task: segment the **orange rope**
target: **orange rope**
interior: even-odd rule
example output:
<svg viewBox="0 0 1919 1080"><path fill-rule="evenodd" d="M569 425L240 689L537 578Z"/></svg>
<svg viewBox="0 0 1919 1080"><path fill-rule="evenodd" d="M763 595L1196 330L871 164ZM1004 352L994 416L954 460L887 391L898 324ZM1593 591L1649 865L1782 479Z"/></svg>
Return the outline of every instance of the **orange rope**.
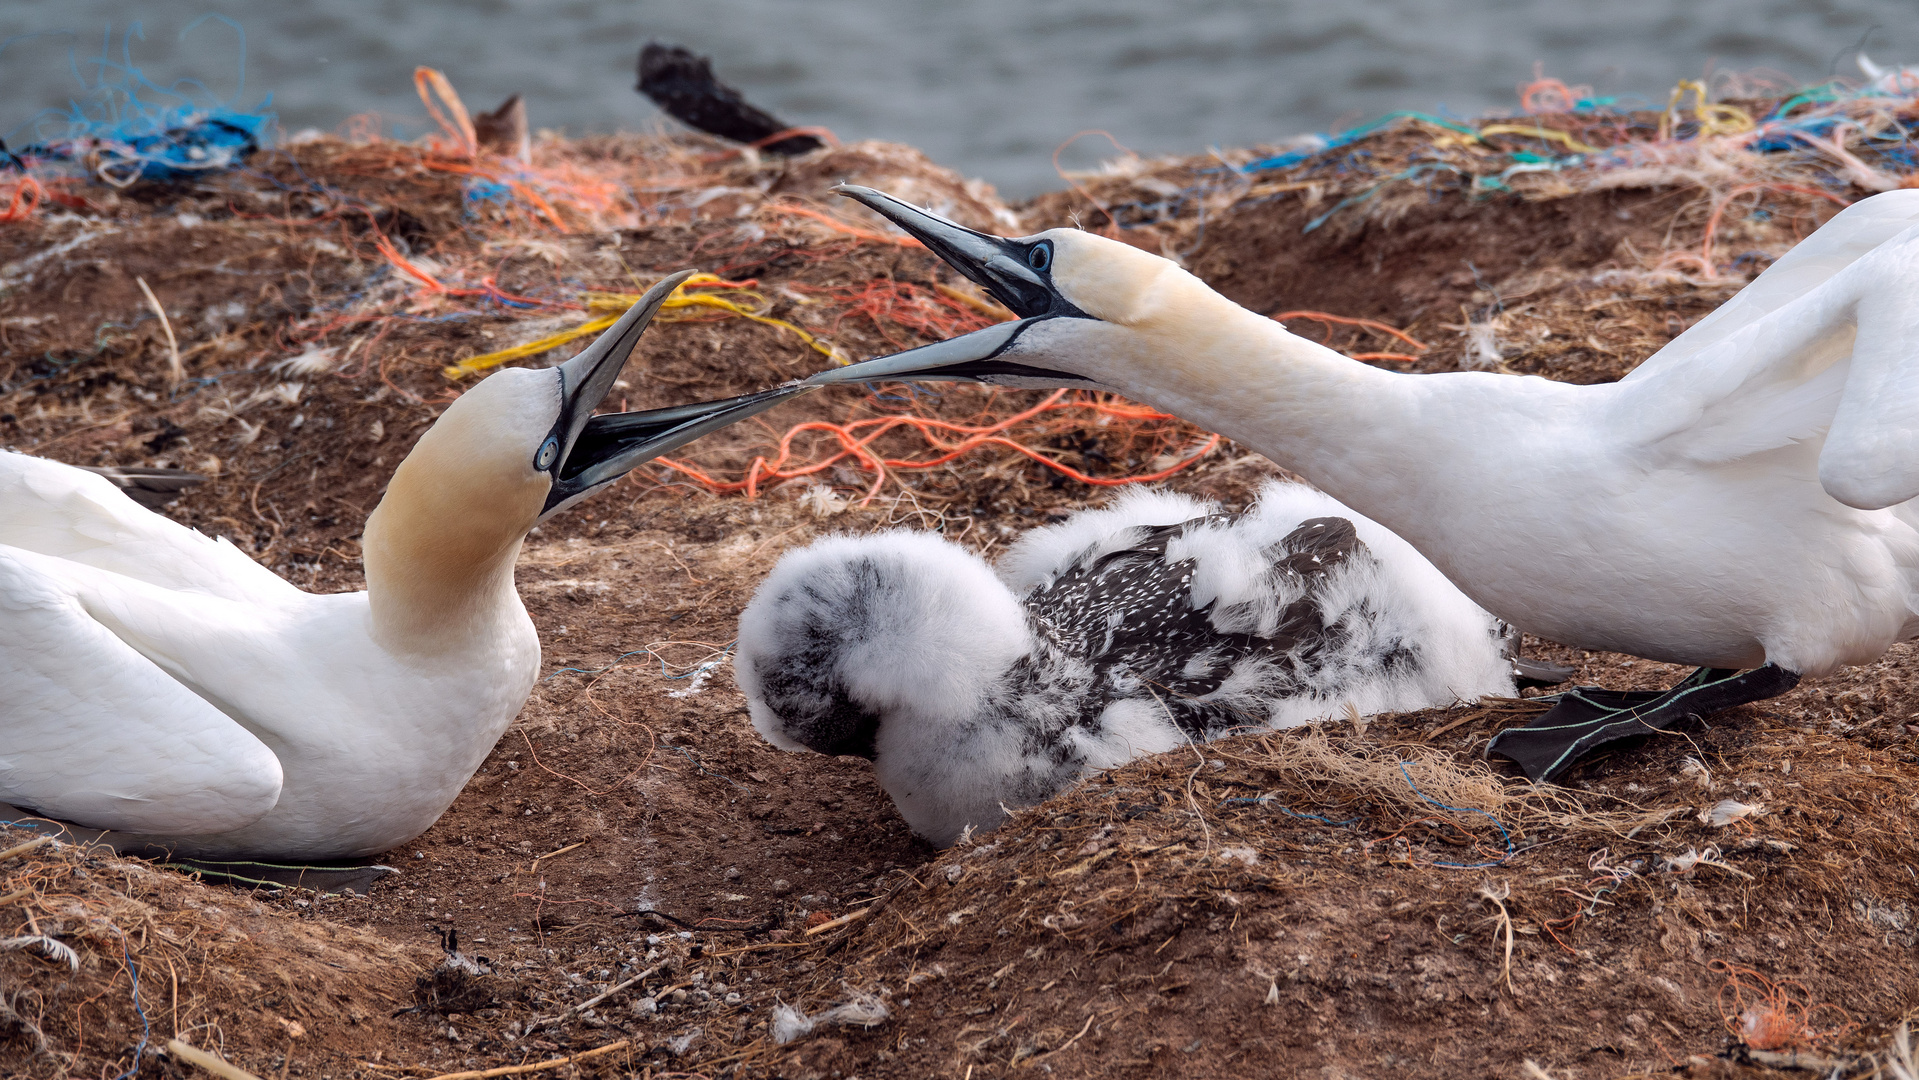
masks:
<svg viewBox="0 0 1919 1080"><path fill-rule="evenodd" d="M1216 449L1222 439L1211 434L1200 447L1171 466L1147 474L1119 477L1094 477L1006 437L1005 432L1043 414L1068 410L1088 410L1109 421L1157 421L1177 419L1170 415L1099 399L1063 400L1069 392L1059 389L1031 408L997 421L975 425L922 416L898 414L845 422L809 421L792 426L779 440L776 458L756 457L739 481L719 480L690 464L663 457L656 461L715 492L742 491L754 499L763 481L784 481L813 475L849 459L874 478L863 500L868 502L880 492L890 470L922 470L945 464L986 445L1007 448L1069 478L1094 486L1115 486L1166 479L1188 467ZM870 448L877 439L895 430L912 430L932 449L934 457L885 458ZM813 431L832 434L840 449L821 460L796 464L793 443L797 435ZM945 434L964 436L956 441L940 437Z"/></svg>
<svg viewBox="0 0 1919 1080"><path fill-rule="evenodd" d="M5 223L25 220L33 215L46 195L45 189L38 180L31 176L22 174L10 192L6 210L0 213L0 223Z"/></svg>
<svg viewBox="0 0 1919 1080"><path fill-rule="evenodd" d="M1288 319L1302 318L1329 324L1349 325L1384 333L1403 341L1417 351L1425 351L1430 347L1403 331L1377 320L1340 316L1318 311L1296 310L1270 316L1276 321L1283 323ZM1373 358L1414 359L1400 354L1382 354L1354 357L1362 359Z"/></svg>
<svg viewBox="0 0 1919 1080"><path fill-rule="evenodd" d="M909 248L924 248L920 242L908 236L896 236L879 233L853 226L825 212L791 202L768 203L765 208L771 213L798 216L814 220L844 234L867 241Z"/></svg>
<svg viewBox="0 0 1919 1080"><path fill-rule="evenodd" d="M828 332L839 334L848 315L863 315L886 341L898 350L915 344L896 335L892 328L899 327L934 340L950 338L990 326L999 320L958 298L936 288L930 290L891 278L875 278L862 285L821 287L795 283L788 289L802 295L817 297L839 307Z"/></svg>
<svg viewBox="0 0 1919 1080"><path fill-rule="evenodd" d="M1718 1007L1728 1031L1754 1050L1800 1049L1841 1038L1859 1026L1842 1006L1825 1003L1813 1004L1810 990L1797 980L1774 981L1756 971L1716 959L1708 963L1709 970L1726 974L1727 980L1718 993ZM1840 1014L1838 1022L1830 1028L1817 1028L1814 1023L1815 1014L1828 1009Z"/></svg>
<svg viewBox="0 0 1919 1080"><path fill-rule="evenodd" d="M452 142L454 151L470 158L477 154L478 146L475 128L464 105L444 75L436 69L423 66L415 68L414 77L416 89L429 114L441 127ZM445 105L444 111L435 101L436 96Z"/></svg>

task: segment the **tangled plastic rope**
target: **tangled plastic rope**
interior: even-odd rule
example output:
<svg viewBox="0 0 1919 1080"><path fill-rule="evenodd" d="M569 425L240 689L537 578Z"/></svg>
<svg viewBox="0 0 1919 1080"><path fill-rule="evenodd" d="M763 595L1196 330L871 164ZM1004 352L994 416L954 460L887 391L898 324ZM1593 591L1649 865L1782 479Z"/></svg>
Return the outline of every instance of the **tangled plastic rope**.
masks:
<svg viewBox="0 0 1919 1080"><path fill-rule="evenodd" d="M1207 436L1168 465L1151 458L1151 472L1121 476L1092 476L1010 437L1009 432L1030 424L1028 435L1084 430L1101 422L1139 425L1172 423L1176 418L1108 396L1058 390L1028 409L983 423L969 424L920 415L896 414L840 422L812 421L795 425L781 436L775 457L756 456L739 480L721 480L690 464L663 457L655 461L715 493L739 491L756 498L761 486L815 475L842 463L873 476L863 501L869 502L879 493L891 470L924 470L942 466L985 446L1008 449L1074 481L1096 486L1114 486L1162 480L1184 470L1213 452L1222 442L1218 435ZM896 431L918 436L930 456L887 457L873 447L878 439ZM794 452L796 438L811 431L830 436L839 449L810 461ZM1156 431L1156 450L1170 431ZM1030 423L1043 417L1057 421L1051 425Z"/></svg>
<svg viewBox="0 0 1919 1080"><path fill-rule="evenodd" d="M1299 319L1314 321L1331 326L1341 325L1366 330L1402 341L1417 352L1426 352L1429 346L1397 328L1376 320L1343 316L1318 311L1301 310L1284 312L1271 316L1277 322ZM1387 360L1401 362L1416 361L1417 356L1403 352L1345 352L1350 358L1358 360Z"/></svg>
<svg viewBox="0 0 1919 1080"><path fill-rule="evenodd" d="M49 190L50 185L90 180L123 189L141 181L168 182L191 179L237 168L261 146L261 140L275 118L264 100L252 109L237 108L228 100L217 100L197 80L182 80L163 88L150 80L132 59L132 41L145 38L140 22L133 22L120 39L117 59L113 54L111 34L103 41L99 54L82 63L69 51L69 67L77 74L84 67L96 73L92 82L80 77L82 91L66 109L45 109L28 121L26 143L11 151L0 151L0 169L15 169L22 175L9 183L8 208L0 221L25 221L45 199L83 208L86 201L68 193ZM233 99L245 95L245 33L238 23L221 15L206 15L192 21L179 35L183 40L211 20L233 31L237 39L238 84Z"/></svg>
<svg viewBox="0 0 1919 1080"><path fill-rule="evenodd" d="M544 167L482 150L469 112L447 78L434 68L418 67L414 76L416 89L431 118L441 127L441 137L428 140L428 150L419 163L428 170L467 176L466 196L469 204L494 202L523 205L530 217L563 234L573 231L557 208L566 204L590 219L599 220L614 209L621 196L619 185L576 169Z"/></svg>
<svg viewBox="0 0 1919 1080"><path fill-rule="evenodd" d="M657 322L684 321L706 315L741 318L789 331L808 347L839 364L847 359L831 345L793 323L764 314L770 305L764 295L754 290L755 281L728 281L711 274L694 274L663 302ZM442 369L447 378L458 379L490 369L504 363L542 353L582 337L596 334L612 326L622 315L642 298L639 293L588 292L582 295L583 304L567 305L605 313L573 328L514 347L476 356ZM694 290L724 290L730 295Z"/></svg>
<svg viewBox="0 0 1919 1080"><path fill-rule="evenodd" d="M1718 1008L1728 1031L1754 1050L1806 1049L1820 1043L1838 1040L1858 1027L1843 1007L1827 1003L1813 1003L1811 991L1797 980L1774 980L1751 969L1716 959L1709 962L1709 969L1727 976L1718 994ZM1815 1019L1826 1011L1836 1014L1831 1026L1823 1026Z"/></svg>

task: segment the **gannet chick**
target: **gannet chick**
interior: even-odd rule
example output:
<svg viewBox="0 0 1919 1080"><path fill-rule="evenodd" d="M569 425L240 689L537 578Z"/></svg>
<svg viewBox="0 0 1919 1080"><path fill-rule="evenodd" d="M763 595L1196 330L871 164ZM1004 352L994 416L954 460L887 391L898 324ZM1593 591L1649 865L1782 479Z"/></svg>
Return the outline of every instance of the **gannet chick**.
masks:
<svg viewBox="0 0 1919 1080"><path fill-rule="evenodd" d="M1477 603L1518 629L1563 643L1698 667L1666 693L1571 691L1527 727L1501 731L1488 748L1545 780L1607 743L1787 692L1802 678L1876 660L1893 644L1919 635L1919 367L1913 351L1919 308L1919 191L1889 191L1847 207L1716 310L1614 384L1580 385L1487 372L1395 373L1350 360L1228 300L1170 261L1108 238L1062 228L1023 238L989 237L865 188L838 189L889 218L1021 317L947 341L817 374L809 384L962 378L1006 385L1102 388L1160 408L1252 448L1407 539Z"/></svg>
<svg viewBox="0 0 1919 1080"><path fill-rule="evenodd" d="M1240 731L1282 728L1346 714L1412 710L1515 691L1500 624L1466 598L1404 540L1309 487L1276 482L1246 512L1234 515L1178 494L1140 492L1026 535L992 569L979 556L932 534L905 531L827 539L785 555L741 614L736 670L756 730L780 748L866 757L912 830L938 846L1000 823L1008 809L1038 802L1086 775L1142 756Z"/></svg>
<svg viewBox="0 0 1919 1080"><path fill-rule="evenodd" d="M527 699L539 669L540 641L514 587L514 563L529 528L652 457L779 400L791 390L640 414L594 417L644 327L685 273L663 280L585 352L553 369L505 369L476 384L448 407L401 462L363 532L367 591L324 595L302 592L238 550L138 506L106 477L45 459L0 452L0 787L0 818L16 818L15 805L110 837L123 850L146 844L191 857L314 860L372 855L413 839L444 812Z"/></svg>

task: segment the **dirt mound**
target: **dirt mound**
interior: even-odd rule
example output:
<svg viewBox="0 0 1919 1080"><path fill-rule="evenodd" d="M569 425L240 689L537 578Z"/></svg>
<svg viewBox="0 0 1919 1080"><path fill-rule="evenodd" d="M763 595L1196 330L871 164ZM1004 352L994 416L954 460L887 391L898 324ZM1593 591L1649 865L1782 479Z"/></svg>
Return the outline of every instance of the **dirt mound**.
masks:
<svg viewBox="0 0 1919 1080"><path fill-rule="evenodd" d="M0 829L0 902L6 905L10 937L0 938L0 1044L8 1075L55 1076L141 1068L139 1062L175 1038L265 1067L305 1058L316 1047L376 1059L401 1031L390 1014L411 1001L414 980L433 959L423 951L353 927L345 909L367 900L311 895L272 906L241 893L202 886L183 875L68 844L57 844L17 829Z"/></svg>
<svg viewBox="0 0 1919 1080"><path fill-rule="evenodd" d="M1191 428L1112 401L955 388L816 396L700 443L536 531L518 572L547 668L522 716L435 829L387 857L402 872L363 898L237 895L122 860L45 847L0 863L0 939L45 937L73 950L80 969L32 944L1 952L0 1055L27 1076L118 1074L177 1034L263 1075L415 1076L602 1054L566 1067L582 1075L947 1076L1519 1075L1530 1058L1553 1076L1766 1075L1760 1055L1798 1049L1844 1065L1917 1009L1909 832L1916 778L1912 650L1583 767L1551 798L1486 769L1479 750L1533 706L1498 703L1220 743L1118 769L947 853L912 838L862 762L778 753L752 732L724 664L737 613L781 551L832 531L932 527L989 555L1020 531L1141 475L1236 504L1277 470ZM427 147L323 139L193 187L136 187L0 228L0 443L78 464L187 465L213 477L168 512L234 542L306 589L358 588L357 536L392 467L462 385L441 369L570 332L658 275L693 264L722 276L647 335L611 406L631 409L745 392L851 357L916 345L1001 317L965 281L816 190L841 178L923 191L996 228L998 201L904 149L863 145L774 162L689 136L545 143L524 175ZM1027 229L1079 219L1180 258L1231 296L1371 362L1418 371L1482 366L1584 381L1616 377L1704 313L1838 207L1783 180L1731 203L1724 175L1642 174L1639 187L1561 171L1510 173L1503 189L1415 184L1415 151L1497 178L1532 150L1437 147L1432 131L1390 128L1279 168L1228 176L1215 160L1126 164L1016 210ZM1530 643L1613 688L1665 686L1674 668ZM1725 800L1765 809L1707 824ZM449 929L469 966L441 964ZM575 345L509 361L550 363Z"/></svg>

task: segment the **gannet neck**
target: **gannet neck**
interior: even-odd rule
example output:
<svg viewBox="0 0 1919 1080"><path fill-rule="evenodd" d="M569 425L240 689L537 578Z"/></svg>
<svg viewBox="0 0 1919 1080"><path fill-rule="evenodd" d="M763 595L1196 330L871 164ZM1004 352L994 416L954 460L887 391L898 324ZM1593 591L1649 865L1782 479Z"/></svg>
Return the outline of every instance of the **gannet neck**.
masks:
<svg viewBox="0 0 1919 1080"><path fill-rule="evenodd" d="M396 470L381 502L369 518L364 535L364 563L375 639L385 648L397 653L437 654L466 647L477 638L499 633L502 619L525 620L524 610L513 584L513 568L525 534L537 520L551 485L549 477L531 468L528 447L538 444L537 432L547 421L543 413L529 413L514 394L486 390L494 382L509 385L495 376L455 402L424 435Z"/></svg>
<svg viewBox="0 0 1919 1080"><path fill-rule="evenodd" d="M1154 293L1164 298L1150 315L1119 325L1059 319L1088 340L1073 358L1072 369L1118 391L1242 443L1336 494L1403 469L1409 441L1421 426L1417 378L1368 366L1293 334L1272 319L1245 310L1170 265Z"/></svg>
<svg viewBox="0 0 1919 1080"><path fill-rule="evenodd" d="M497 630L501 617L525 612L514 585L513 571L525 532L491 528L449 529L446 501L401 485L399 473L365 526L364 561L374 638L384 647L396 653L433 654L462 649L475 637Z"/></svg>

